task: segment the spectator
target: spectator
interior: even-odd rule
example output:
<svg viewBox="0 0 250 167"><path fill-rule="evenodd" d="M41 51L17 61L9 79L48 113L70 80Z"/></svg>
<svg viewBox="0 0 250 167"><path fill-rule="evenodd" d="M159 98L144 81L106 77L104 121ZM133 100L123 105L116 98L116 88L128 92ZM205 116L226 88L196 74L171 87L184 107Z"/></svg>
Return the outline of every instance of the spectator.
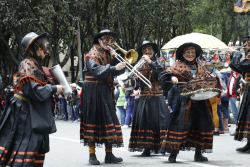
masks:
<svg viewBox="0 0 250 167"><path fill-rule="evenodd" d="M64 113L64 121L68 121L68 117L67 106L67 102L65 98L65 96L60 94L59 98L60 98L61 105Z"/></svg>
<svg viewBox="0 0 250 167"><path fill-rule="evenodd" d="M174 111L177 103L177 101L180 95L180 91L179 84L173 84L172 88L168 91L168 108L171 114L173 111Z"/></svg>
<svg viewBox="0 0 250 167"><path fill-rule="evenodd" d="M0 81L0 96L3 92L3 86L1 80Z"/></svg>
<svg viewBox="0 0 250 167"><path fill-rule="evenodd" d="M119 84L117 80L117 77L114 82L115 88L115 92L114 90L115 94L115 101L117 102L119 95L120 91L119 90ZM119 110L116 105L116 114L119 122L121 125L121 115Z"/></svg>
<svg viewBox="0 0 250 167"><path fill-rule="evenodd" d="M77 93L78 95L76 87L77 85L74 83L70 84L71 87L73 91L72 92L71 98L72 96L71 100L72 108L72 118L73 118L72 122L77 123L78 121L78 114L77 114L78 112L76 110L76 103L78 99L77 98Z"/></svg>
<svg viewBox="0 0 250 167"><path fill-rule="evenodd" d="M119 97L118 97L116 105L121 115L121 125L123 126L125 124L126 110L125 111L124 106L126 101L125 94L125 88L122 88L120 85L118 89L116 90L118 91L119 89ZM117 93L118 95L118 92Z"/></svg>
<svg viewBox="0 0 250 167"><path fill-rule="evenodd" d="M222 95L217 95L219 96L216 96L212 98L209 99L212 109L212 112L214 124L215 128L213 132L213 135L215 135L219 136L220 132L219 134L219 118L217 110L219 104L220 106L221 102L220 96ZM220 79L218 80L221 80L221 76L222 77L220 72L216 69L214 69L212 73L213 75L218 76L216 77ZM217 56L217 58L213 57L216 58L213 60L218 61L219 61L218 58L218 54L216 54Z"/></svg>
<svg viewBox="0 0 250 167"><path fill-rule="evenodd" d="M236 106L239 108L240 106L241 99L240 101L241 97L242 99L242 94L244 91L245 85L245 81L242 76L241 73L236 79L236 81L234 87L234 91L237 97L237 102L238 102Z"/></svg>
<svg viewBox="0 0 250 167"><path fill-rule="evenodd" d="M237 121L238 115L238 110L239 110L237 106L236 105L237 96L234 91L234 87L236 79L240 74L236 72L232 71L231 70L231 75L229 79L227 94L227 98L229 98L229 103L231 111L233 114L233 115L235 122L236 126L238 125Z"/></svg>
<svg viewBox="0 0 250 167"><path fill-rule="evenodd" d="M126 90L125 96L127 105L126 109L126 113L125 124L122 128L128 128L128 126L130 122L130 118L132 117L131 123L132 122L134 113L134 97L133 90Z"/></svg>
<svg viewBox="0 0 250 167"><path fill-rule="evenodd" d="M59 93L59 101L57 103L60 117L59 115L59 118L61 121L63 118L64 113L62 107L60 97L61 96Z"/></svg>
<svg viewBox="0 0 250 167"><path fill-rule="evenodd" d="M7 91L5 95L5 102L6 102L14 96L14 91L12 86L9 86L7 89Z"/></svg>
<svg viewBox="0 0 250 167"><path fill-rule="evenodd" d="M69 120L73 119L72 118L72 95L68 95L65 97L67 104L67 109Z"/></svg>
<svg viewBox="0 0 250 167"><path fill-rule="evenodd" d="M217 107L217 112L219 119L219 132L220 134L224 134L224 128L227 132L228 130L228 121L230 117L229 116L228 106L229 100L226 95L227 94L227 90L229 78L231 74L231 72L229 71L224 71L226 72L221 72L221 83L222 87L225 92L222 92L221 96L221 104L218 104Z"/></svg>

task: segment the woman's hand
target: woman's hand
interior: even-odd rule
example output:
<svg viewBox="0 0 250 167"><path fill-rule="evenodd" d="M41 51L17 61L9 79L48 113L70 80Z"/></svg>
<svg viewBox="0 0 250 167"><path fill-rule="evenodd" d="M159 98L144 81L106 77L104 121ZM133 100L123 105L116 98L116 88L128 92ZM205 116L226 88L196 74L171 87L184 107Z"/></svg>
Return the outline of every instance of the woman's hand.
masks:
<svg viewBox="0 0 250 167"><path fill-rule="evenodd" d="M173 84L177 84L178 82L178 78L174 77L171 78Z"/></svg>
<svg viewBox="0 0 250 167"><path fill-rule="evenodd" d="M226 52L230 54L233 54L231 53L237 49L230 47L229 47L227 51Z"/></svg>
<svg viewBox="0 0 250 167"><path fill-rule="evenodd" d="M244 88L243 87L242 83L238 84L240 85L240 88Z"/></svg>
<svg viewBox="0 0 250 167"><path fill-rule="evenodd" d="M57 93L62 93L64 88L66 88L64 86L60 85L56 85L57 89Z"/></svg>
<svg viewBox="0 0 250 167"><path fill-rule="evenodd" d="M237 91L238 94L241 94L241 90L240 87Z"/></svg>
<svg viewBox="0 0 250 167"><path fill-rule="evenodd" d="M217 104L220 105L221 105L221 98L218 98Z"/></svg>
<svg viewBox="0 0 250 167"><path fill-rule="evenodd" d="M148 55L143 55L142 57L149 65L151 62L151 61Z"/></svg>
<svg viewBox="0 0 250 167"><path fill-rule="evenodd" d="M126 66L126 62L122 62L120 64L119 62L116 66L115 65L116 71L119 71L125 68Z"/></svg>

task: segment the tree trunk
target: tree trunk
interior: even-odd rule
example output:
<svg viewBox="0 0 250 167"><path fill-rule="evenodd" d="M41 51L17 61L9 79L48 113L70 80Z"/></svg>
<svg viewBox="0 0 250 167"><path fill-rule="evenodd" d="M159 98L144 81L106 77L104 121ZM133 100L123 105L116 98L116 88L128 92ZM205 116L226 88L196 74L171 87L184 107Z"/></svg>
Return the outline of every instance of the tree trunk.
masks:
<svg viewBox="0 0 250 167"><path fill-rule="evenodd" d="M61 67L63 67L67 62L71 54L71 50L74 43L74 42L76 35L75 36L73 32L72 31L71 35L72 33L71 38L68 48L66 55L63 60L60 64Z"/></svg>

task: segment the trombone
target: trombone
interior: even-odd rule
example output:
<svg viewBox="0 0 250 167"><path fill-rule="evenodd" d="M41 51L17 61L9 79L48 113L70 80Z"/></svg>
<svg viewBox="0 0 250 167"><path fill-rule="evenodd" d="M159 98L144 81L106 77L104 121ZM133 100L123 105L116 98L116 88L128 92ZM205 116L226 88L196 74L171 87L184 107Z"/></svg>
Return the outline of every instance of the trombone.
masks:
<svg viewBox="0 0 250 167"><path fill-rule="evenodd" d="M121 80L122 84L120 85L126 85L123 83L130 79L135 75L141 80L151 89L152 89L151 82L144 76L138 71L146 62L144 59L139 60L139 61L134 67L130 64L132 64L137 61L138 57L138 52L133 49L126 51L119 47L118 44L114 43L113 45L123 53L125 54L125 59L117 53L116 52L112 47L108 46L107 47L116 54L116 58L121 62L126 62L126 66L130 71L130 72L126 77L126 78Z"/></svg>

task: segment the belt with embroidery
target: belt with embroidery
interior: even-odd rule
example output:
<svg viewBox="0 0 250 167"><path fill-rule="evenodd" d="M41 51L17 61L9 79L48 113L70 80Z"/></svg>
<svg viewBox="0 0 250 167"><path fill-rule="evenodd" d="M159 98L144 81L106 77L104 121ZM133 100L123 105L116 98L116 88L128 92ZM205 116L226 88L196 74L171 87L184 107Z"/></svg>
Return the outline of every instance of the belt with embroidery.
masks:
<svg viewBox="0 0 250 167"><path fill-rule="evenodd" d="M97 83L108 83L105 81L99 81L95 79L93 75L89 72L85 72L85 78L84 82Z"/></svg>
<svg viewBox="0 0 250 167"><path fill-rule="evenodd" d="M29 101L20 93L15 93L14 96L27 102Z"/></svg>

